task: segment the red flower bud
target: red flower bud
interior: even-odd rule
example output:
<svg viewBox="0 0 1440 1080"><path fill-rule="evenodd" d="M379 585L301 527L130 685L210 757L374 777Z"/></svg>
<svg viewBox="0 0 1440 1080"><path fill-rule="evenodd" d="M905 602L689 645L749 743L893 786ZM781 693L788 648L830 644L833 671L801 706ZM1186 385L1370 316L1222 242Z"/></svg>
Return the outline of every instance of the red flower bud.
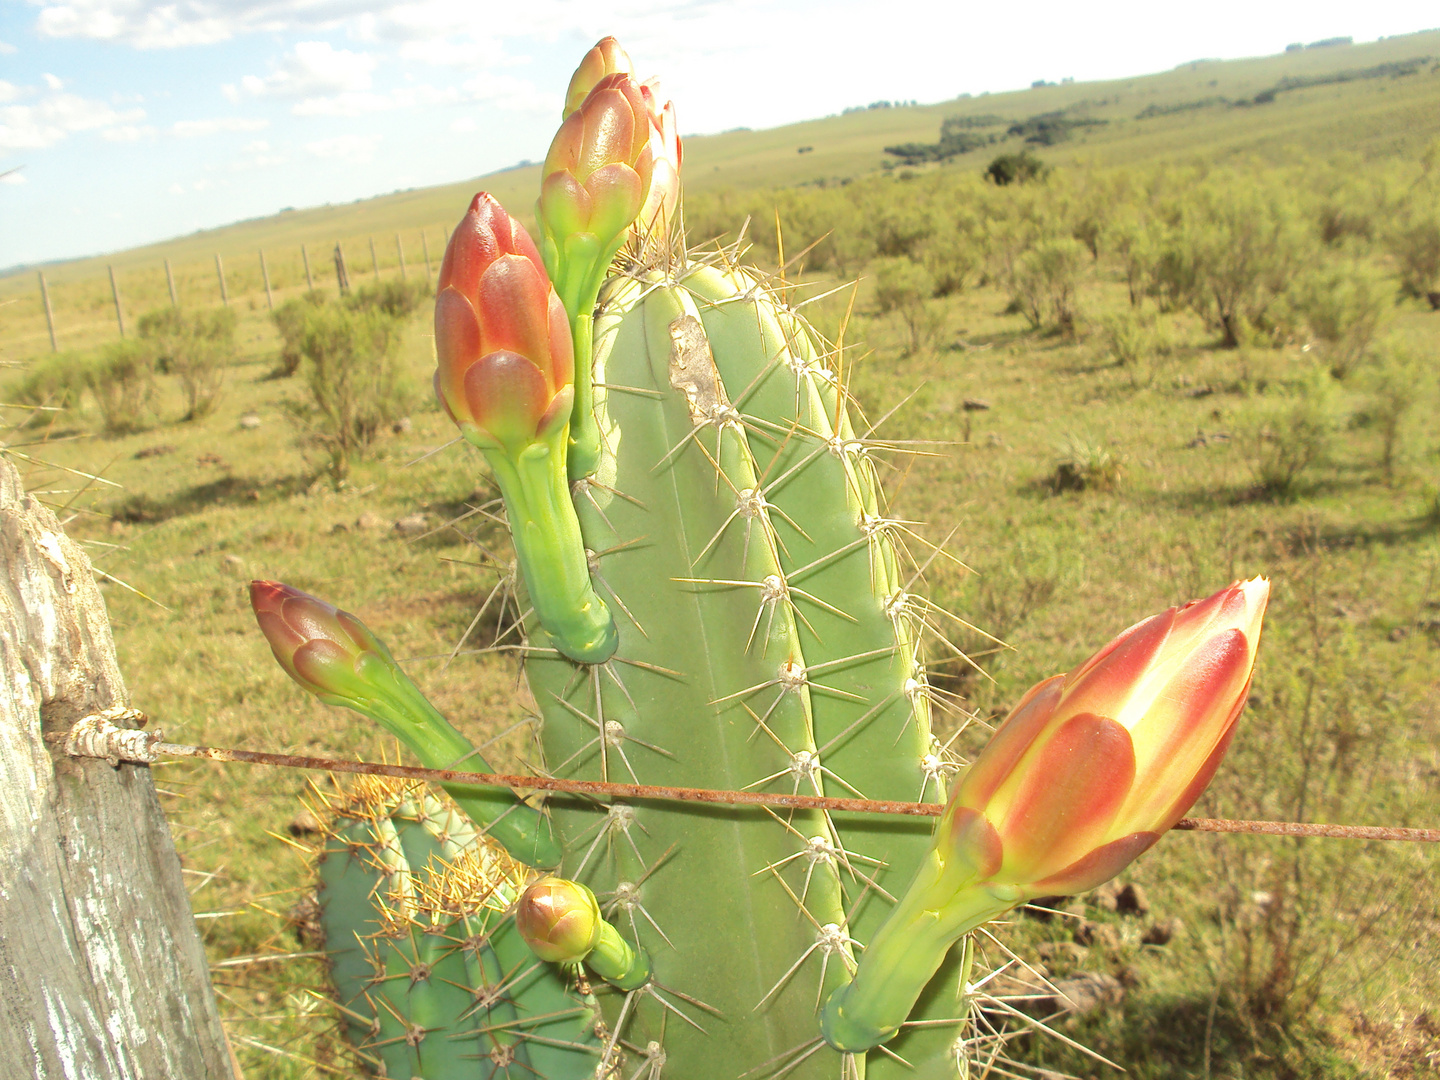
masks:
<svg viewBox="0 0 1440 1080"><path fill-rule="evenodd" d="M367 698L386 693L389 688L375 683L376 663L387 667L394 663L384 645L355 617L315 597L276 581L251 581L250 596L256 619L281 667L305 689L331 704L347 704L358 698Z"/></svg>
<svg viewBox="0 0 1440 1080"><path fill-rule="evenodd" d="M440 271L435 316L438 367L435 378L436 395L467 438L481 446L502 446L514 451L553 432L568 422L572 401L573 363L572 340L564 308L551 286L538 250L521 225L488 193L478 193L449 242Z"/></svg>
<svg viewBox="0 0 1440 1080"><path fill-rule="evenodd" d="M1223 757L1248 693L1270 585L1259 578L1230 586L1206 600L1171 609L1131 627L1068 675L1048 679L1030 690L996 732L954 792L937 831L937 850L947 862L954 860L991 886L1014 886L1028 895L1081 893L1113 877L1178 821L1206 788Z"/></svg>
<svg viewBox="0 0 1440 1080"><path fill-rule="evenodd" d="M554 138L544 165L539 211L547 233L563 248L564 238L577 233L593 233L602 249L634 222L648 195L653 169L650 135L650 113L639 84L628 72L606 75L592 88L578 109L567 117Z"/></svg>

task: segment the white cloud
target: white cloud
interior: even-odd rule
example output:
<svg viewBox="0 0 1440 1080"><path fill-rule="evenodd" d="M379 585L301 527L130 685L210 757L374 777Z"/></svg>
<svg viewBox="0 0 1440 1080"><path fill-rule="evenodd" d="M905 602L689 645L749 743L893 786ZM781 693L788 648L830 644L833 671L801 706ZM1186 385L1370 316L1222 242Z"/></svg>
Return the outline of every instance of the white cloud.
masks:
<svg viewBox="0 0 1440 1080"><path fill-rule="evenodd" d="M35 149L55 145L71 133L112 127L144 119L144 109L135 109L119 112L107 104L66 93L55 93L32 105L0 105L0 150Z"/></svg>
<svg viewBox="0 0 1440 1080"><path fill-rule="evenodd" d="M0 39L0 55L14 54L18 51L16 47Z"/></svg>
<svg viewBox="0 0 1440 1080"><path fill-rule="evenodd" d="M21 185L27 183L27 179L18 167L0 174L0 183L15 185Z"/></svg>
<svg viewBox="0 0 1440 1080"><path fill-rule="evenodd" d="M174 182L169 185L168 193L175 195L183 195L186 190L184 186L178 182Z"/></svg>
<svg viewBox="0 0 1440 1080"><path fill-rule="evenodd" d="M371 87L371 75L377 64L375 58L367 54L338 49L323 41L305 41L297 44L292 53L282 58L268 76L246 75L241 81L238 89L232 86L221 88L233 100L242 95L256 97L316 98L328 95L366 91Z"/></svg>
<svg viewBox="0 0 1440 1080"><path fill-rule="evenodd" d="M58 92L64 88L64 82L58 77L50 73L43 73L42 77L50 90Z"/></svg>
<svg viewBox="0 0 1440 1080"><path fill-rule="evenodd" d="M316 157L342 160L354 164L363 164L372 160L382 136L376 135L345 135L328 138L308 143L305 148Z"/></svg>
<svg viewBox="0 0 1440 1080"><path fill-rule="evenodd" d="M452 132L464 134L472 133L478 130L478 125L475 119L469 116L464 116L454 121L449 125Z"/></svg>
<svg viewBox="0 0 1440 1080"><path fill-rule="evenodd" d="M21 98L34 91L30 88L18 86L0 78L0 104L4 104Z"/></svg>
<svg viewBox="0 0 1440 1080"><path fill-rule="evenodd" d="M252 118L231 117L196 120L177 121L171 126L170 133L179 138L189 138L202 137L222 132L246 132L262 130L269 126L269 120L262 118Z"/></svg>
<svg viewBox="0 0 1440 1080"><path fill-rule="evenodd" d="M154 127L147 125L123 125L106 129L101 132L103 138L112 142L134 142L154 138L156 131Z"/></svg>

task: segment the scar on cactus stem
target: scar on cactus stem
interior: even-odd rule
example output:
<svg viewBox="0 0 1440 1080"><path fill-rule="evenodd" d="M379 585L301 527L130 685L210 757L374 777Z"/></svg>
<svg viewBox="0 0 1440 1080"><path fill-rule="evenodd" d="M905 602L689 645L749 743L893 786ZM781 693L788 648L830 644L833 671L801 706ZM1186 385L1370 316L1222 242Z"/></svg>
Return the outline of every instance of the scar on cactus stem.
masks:
<svg viewBox="0 0 1440 1080"><path fill-rule="evenodd" d="M463 763L489 771L489 766L476 748L438 712L395 661L388 649L358 618L315 597L278 582L257 580L250 583L250 598L255 617L278 662L296 683L327 705L348 707L375 721L406 745L427 768L448 769ZM515 858L533 865L550 866L560 863L561 851L548 818L508 791L463 784L445 784L445 790L480 825Z"/></svg>
<svg viewBox="0 0 1440 1080"><path fill-rule="evenodd" d="M503 495L519 567L537 616L557 649L577 663L601 663L613 656L619 639L609 609L592 587L584 545L569 492L566 460L575 370L568 320L534 245L521 225L489 194L479 192L449 241L440 272L435 312L435 336L438 365L434 380L438 398L465 438L483 452Z"/></svg>
<svg viewBox="0 0 1440 1080"><path fill-rule="evenodd" d="M1052 677L1031 689L1002 724L956 788L936 828L934 847L890 917L868 946L854 980L830 995L821 1025L827 1042L842 1051L864 1051L893 1037L953 943L973 928L1034 897L1084 892L1115 876L1175 825L1209 784L1228 747L1247 698L1269 592L1268 581L1258 578L1223 589L1207 599L1166 611L1131 627L1068 675Z"/></svg>

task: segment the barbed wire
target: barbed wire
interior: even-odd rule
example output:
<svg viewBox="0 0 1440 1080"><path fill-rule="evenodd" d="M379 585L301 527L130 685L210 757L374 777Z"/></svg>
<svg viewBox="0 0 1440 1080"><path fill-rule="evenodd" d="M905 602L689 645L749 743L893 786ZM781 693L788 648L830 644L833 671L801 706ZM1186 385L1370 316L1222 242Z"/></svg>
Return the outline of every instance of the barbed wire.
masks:
<svg viewBox="0 0 1440 1080"><path fill-rule="evenodd" d="M944 804L802 795L795 793L731 790L568 779L545 776L445 770L406 765L164 742L161 731L117 727L114 720L144 723L144 716L133 710L114 709L84 718L69 731L46 734L45 741L63 745L72 756L101 757L116 765L121 761L150 764L165 756L339 773L394 777L398 779L601 797L771 807L937 818L944 812ZM1440 843L1440 829L1204 818L1183 818L1173 826L1173 830L1217 833Z"/></svg>

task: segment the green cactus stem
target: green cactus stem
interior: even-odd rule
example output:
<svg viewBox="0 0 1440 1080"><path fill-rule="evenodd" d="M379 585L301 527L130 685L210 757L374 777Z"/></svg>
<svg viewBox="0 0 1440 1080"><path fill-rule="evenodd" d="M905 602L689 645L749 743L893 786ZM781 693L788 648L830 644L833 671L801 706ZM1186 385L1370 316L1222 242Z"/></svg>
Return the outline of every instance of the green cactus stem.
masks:
<svg viewBox="0 0 1440 1080"><path fill-rule="evenodd" d="M512 1080L588 1076L599 1054L595 1004L557 968L534 960L507 913L522 885L524 869L480 835L454 806L417 787L366 777L345 795L326 800L334 815L320 854L318 899L333 983L353 1046L367 1067L389 1078L502 1077Z"/></svg>

